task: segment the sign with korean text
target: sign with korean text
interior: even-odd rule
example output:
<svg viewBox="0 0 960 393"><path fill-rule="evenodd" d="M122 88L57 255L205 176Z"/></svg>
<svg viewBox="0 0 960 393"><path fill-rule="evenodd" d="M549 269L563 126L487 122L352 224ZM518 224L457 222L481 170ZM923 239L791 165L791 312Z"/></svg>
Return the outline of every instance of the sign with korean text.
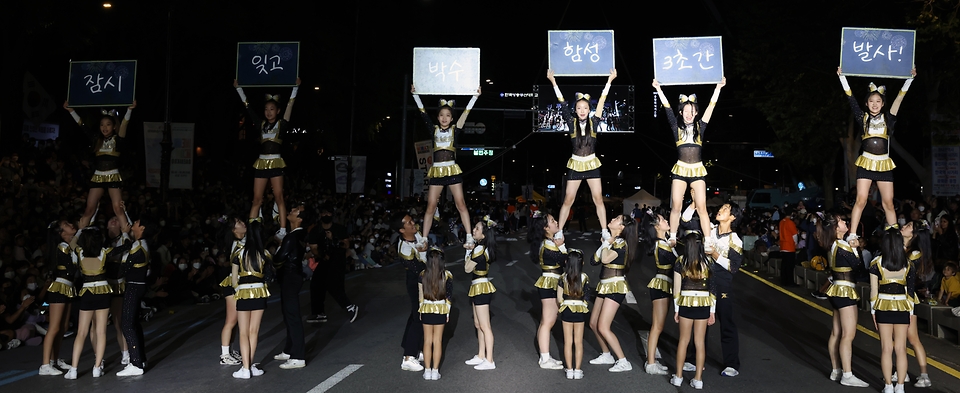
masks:
<svg viewBox="0 0 960 393"><path fill-rule="evenodd" d="M655 77L661 85L717 84L721 82L723 77L723 60L722 39L719 35L710 37L697 37L663 38L653 39L653 52Z"/></svg>
<svg viewBox="0 0 960 393"><path fill-rule="evenodd" d="M615 68L614 31L610 30L587 31L583 30L550 30L548 34L548 53L549 67L556 76L606 76L610 74L610 70Z"/></svg>
<svg viewBox="0 0 960 393"><path fill-rule="evenodd" d="M840 65L845 75L900 78L911 78L911 71L914 67L915 43L915 30L856 28L850 28L846 27L842 29Z"/></svg>
<svg viewBox="0 0 960 393"><path fill-rule="evenodd" d="M480 48L423 48L414 48L413 61L413 81L417 94L424 95L475 95L480 86Z"/></svg>
<svg viewBox="0 0 960 393"><path fill-rule="evenodd" d="M236 78L239 86L295 86L298 75L300 42L238 42L237 47L237 61Z"/></svg>
<svg viewBox="0 0 960 393"><path fill-rule="evenodd" d="M135 98L137 60L120 60L118 61L71 61L68 88L68 101L71 107L97 107L128 106L132 104Z"/></svg>

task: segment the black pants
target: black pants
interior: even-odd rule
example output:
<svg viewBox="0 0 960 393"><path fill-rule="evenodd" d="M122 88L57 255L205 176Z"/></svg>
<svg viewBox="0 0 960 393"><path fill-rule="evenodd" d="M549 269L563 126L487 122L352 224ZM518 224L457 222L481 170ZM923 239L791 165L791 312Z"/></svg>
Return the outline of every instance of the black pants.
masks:
<svg viewBox="0 0 960 393"><path fill-rule="evenodd" d="M795 286L794 272L796 264L796 253L792 252L780 251L781 265L780 273L781 279L781 285L786 286Z"/></svg>
<svg viewBox="0 0 960 393"><path fill-rule="evenodd" d="M305 360L304 347L304 331L300 312L299 293L303 283L303 276L297 271L286 268L282 268L278 273L278 279L281 290L281 305L287 336L283 352L290 355L290 359Z"/></svg>
<svg viewBox="0 0 960 393"><path fill-rule="evenodd" d="M321 270L319 266L312 276L310 287L311 297L311 309L313 315L325 314L325 303L327 291L341 307L345 308L352 304L345 293L345 271L332 269L330 270Z"/></svg>
<svg viewBox="0 0 960 393"><path fill-rule="evenodd" d="M146 290L146 284L137 284L128 282L125 287L125 291L122 305L121 324L121 329L128 346L131 364L139 368L143 369L146 361L146 352L143 347L144 341L143 330L139 320L140 303Z"/></svg>
<svg viewBox="0 0 960 393"><path fill-rule="evenodd" d="M417 276L414 272L406 271L406 287L410 304L410 312L402 338L403 356L417 357L423 346L423 340L424 336L422 323L419 316L419 293Z"/></svg>
<svg viewBox="0 0 960 393"><path fill-rule="evenodd" d="M716 321L720 324L721 334L721 342L723 361L724 366L733 368L739 370L740 366L739 351L739 341L738 332L734 318L733 298L732 287L725 285L717 285Z"/></svg>

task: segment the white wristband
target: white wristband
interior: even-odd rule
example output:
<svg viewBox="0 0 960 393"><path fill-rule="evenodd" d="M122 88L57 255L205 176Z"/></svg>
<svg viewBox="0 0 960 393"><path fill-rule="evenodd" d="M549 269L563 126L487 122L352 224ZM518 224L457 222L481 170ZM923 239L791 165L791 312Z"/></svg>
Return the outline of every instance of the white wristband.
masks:
<svg viewBox="0 0 960 393"><path fill-rule="evenodd" d="M247 103L247 98L244 93L242 88L241 87L237 87L236 89L238 94L243 102L246 103Z"/></svg>
<svg viewBox="0 0 960 393"><path fill-rule="evenodd" d="M557 248L564 254L567 254L567 247L566 249L565 245L561 245Z"/></svg>
<svg viewBox="0 0 960 393"><path fill-rule="evenodd" d="M901 89L902 92L907 92L911 84L912 84L913 78L908 78L904 83L904 84Z"/></svg>
<svg viewBox="0 0 960 393"><path fill-rule="evenodd" d="M604 88L604 89L601 94L601 97L603 97L607 96L611 85L610 83L607 83Z"/></svg>
<svg viewBox="0 0 960 393"><path fill-rule="evenodd" d="M424 111L424 107L418 95L414 94L413 97L414 100L418 108L422 111Z"/></svg>
<svg viewBox="0 0 960 393"><path fill-rule="evenodd" d="M562 93L557 85L554 85L553 87L556 95L559 100L560 101L562 102L563 101L563 97Z"/></svg>
<svg viewBox="0 0 960 393"><path fill-rule="evenodd" d="M711 98L710 103L711 104L715 104L718 100L718 98L720 94L721 89L720 88L716 88Z"/></svg>
<svg viewBox="0 0 960 393"><path fill-rule="evenodd" d="M472 96L465 109L465 111L470 111L473 107L478 97L479 96L473 95L475 96Z"/></svg>
<svg viewBox="0 0 960 393"><path fill-rule="evenodd" d="M291 100L295 99L298 90L298 86L294 86L292 90L292 92L290 98Z"/></svg>
<svg viewBox="0 0 960 393"><path fill-rule="evenodd" d="M69 113L71 116L78 124L81 123L81 119L79 115L74 111Z"/></svg>
<svg viewBox="0 0 960 393"><path fill-rule="evenodd" d="M124 116L124 120L130 120L132 114L132 110L129 108L127 108L127 110Z"/></svg>
<svg viewBox="0 0 960 393"><path fill-rule="evenodd" d="M851 90L849 85L844 75L839 75L839 77L841 84L844 89L845 92L850 92Z"/></svg>

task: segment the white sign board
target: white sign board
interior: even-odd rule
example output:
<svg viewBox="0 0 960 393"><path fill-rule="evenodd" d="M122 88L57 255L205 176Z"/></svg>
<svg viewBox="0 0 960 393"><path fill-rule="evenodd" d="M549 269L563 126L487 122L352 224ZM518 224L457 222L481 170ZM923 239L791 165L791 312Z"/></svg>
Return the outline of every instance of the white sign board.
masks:
<svg viewBox="0 0 960 393"><path fill-rule="evenodd" d="M413 63L413 82L418 95L474 95L480 87L480 48L414 48Z"/></svg>

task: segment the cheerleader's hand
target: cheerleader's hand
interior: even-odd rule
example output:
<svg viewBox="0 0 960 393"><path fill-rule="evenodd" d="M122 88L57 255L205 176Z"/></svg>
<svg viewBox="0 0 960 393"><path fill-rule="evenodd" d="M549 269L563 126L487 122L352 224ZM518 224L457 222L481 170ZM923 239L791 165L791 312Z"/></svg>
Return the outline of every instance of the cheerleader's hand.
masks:
<svg viewBox="0 0 960 393"><path fill-rule="evenodd" d="M552 240L557 247L559 247L563 245L564 243L564 238L562 237L558 239L552 239Z"/></svg>
<svg viewBox="0 0 960 393"><path fill-rule="evenodd" d="M298 77L297 76L296 82L296 86L299 86L301 83L301 79Z"/></svg>
<svg viewBox="0 0 960 393"><path fill-rule="evenodd" d="M652 86L653 87L659 92L661 91L661 87L659 82L655 79L653 79Z"/></svg>
<svg viewBox="0 0 960 393"><path fill-rule="evenodd" d="M608 83L612 82L617 76L617 72L616 69L611 69L610 72L608 79Z"/></svg>
<svg viewBox="0 0 960 393"><path fill-rule="evenodd" d="M679 313L674 313L674 319L675 323L679 323ZM712 313L711 316L713 315Z"/></svg>
<svg viewBox="0 0 960 393"><path fill-rule="evenodd" d="M133 105L128 106L128 110L129 109L131 110L136 108L137 104L136 100L134 100L132 104Z"/></svg>
<svg viewBox="0 0 960 393"><path fill-rule="evenodd" d="M879 332L879 328L876 319L876 315L871 313L873 321L875 328L875 330Z"/></svg>
<svg viewBox="0 0 960 393"><path fill-rule="evenodd" d="M547 79L553 83L553 84L557 83L555 81L554 73L552 69L548 69L547 72Z"/></svg>
<svg viewBox="0 0 960 393"><path fill-rule="evenodd" d="M726 78L724 77L723 76L721 82L717 84L717 88L718 90L725 86L726 82Z"/></svg>
<svg viewBox="0 0 960 393"><path fill-rule="evenodd" d="M709 318L707 322L708 326L712 326L715 322L715 314L713 313L711 313Z"/></svg>
<svg viewBox="0 0 960 393"><path fill-rule="evenodd" d="M412 84L411 83L411 87L410 91L412 94L416 94L415 86Z"/></svg>
<svg viewBox="0 0 960 393"><path fill-rule="evenodd" d="M911 77L916 77L917 75L916 68L913 68L911 71Z"/></svg>
<svg viewBox="0 0 960 393"><path fill-rule="evenodd" d="M65 100L63 106L64 109L71 113L74 112L74 109L73 109L69 106L68 101Z"/></svg>
<svg viewBox="0 0 960 393"><path fill-rule="evenodd" d="M479 96L483 93L481 91L482 87L478 87L477 92L475 95L475 96Z"/></svg>
<svg viewBox="0 0 960 393"><path fill-rule="evenodd" d="M837 74L838 76L842 76L842 71L841 67L838 66L837 70Z"/></svg>
<svg viewBox="0 0 960 393"><path fill-rule="evenodd" d="M238 88L239 87L237 79L234 79L233 86L234 88Z"/></svg>

